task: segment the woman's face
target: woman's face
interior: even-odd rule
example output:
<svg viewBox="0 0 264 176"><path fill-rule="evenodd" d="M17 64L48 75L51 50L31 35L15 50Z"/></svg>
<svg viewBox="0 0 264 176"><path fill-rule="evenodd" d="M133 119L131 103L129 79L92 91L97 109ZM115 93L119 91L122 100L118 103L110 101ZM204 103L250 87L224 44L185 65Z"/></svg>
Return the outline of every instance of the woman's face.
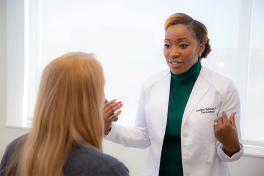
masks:
<svg viewBox="0 0 264 176"><path fill-rule="evenodd" d="M186 26L181 24L177 24L172 26L168 28L166 34L165 33L164 48L164 54L167 63L170 68L171 72L174 74L181 74L189 70L192 66L196 64L198 60L198 55L200 52L204 50L204 46L203 42L199 47L199 44L192 34L192 33Z"/></svg>

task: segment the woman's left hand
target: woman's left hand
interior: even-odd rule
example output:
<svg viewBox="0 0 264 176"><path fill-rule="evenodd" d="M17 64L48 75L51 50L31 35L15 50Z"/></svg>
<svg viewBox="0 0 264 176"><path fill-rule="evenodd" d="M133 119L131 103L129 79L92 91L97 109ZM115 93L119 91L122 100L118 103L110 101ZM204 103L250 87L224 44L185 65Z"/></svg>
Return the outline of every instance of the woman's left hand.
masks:
<svg viewBox="0 0 264 176"><path fill-rule="evenodd" d="M237 153L240 149L240 145L238 137L237 130L234 117L236 113L237 112L233 112L230 117L230 120L228 120L228 119L225 112L223 110L222 115L222 116L215 119L214 124L215 122L214 129L214 133L216 138L219 142L223 144L224 148L224 152L229 156L231 157L233 154Z"/></svg>

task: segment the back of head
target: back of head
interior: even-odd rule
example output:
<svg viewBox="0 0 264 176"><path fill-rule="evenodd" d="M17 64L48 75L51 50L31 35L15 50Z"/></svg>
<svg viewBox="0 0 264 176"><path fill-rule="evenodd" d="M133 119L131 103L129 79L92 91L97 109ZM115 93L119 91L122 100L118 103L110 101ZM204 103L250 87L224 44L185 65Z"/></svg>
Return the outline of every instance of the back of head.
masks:
<svg viewBox="0 0 264 176"><path fill-rule="evenodd" d="M39 131L45 130L53 136L55 134L60 136L57 137L63 137L62 134L70 136L78 143L86 142L101 150L101 142L97 141L98 139L102 140L103 133L102 109L104 101L104 82L105 82L101 65L91 54L82 53L78 52L79 53L69 53L54 60L44 69L40 86L34 115L33 128L35 128Z"/></svg>
<svg viewBox="0 0 264 176"><path fill-rule="evenodd" d="M181 24L186 25L188 29L192 32L194 37L198 42L198 44L205 43L205 49L203 53L201 55L200 59L204 58L208 57L207 56L211 51L210 39L208 37L208 31L205 25L199 21L195 20L189 16L185 14L181 13L177 13L173 14L166 20L165 25L165 33L169 27L174 25Z"/></svg>
<svg viewBox="0 0 264 176"><path fill-rule="evenodd" d="M88 145L94 147L102 152L103 128L102 110L104 102L104 78L101 64L90 54L82 53L70 53L53 60L44 70L42 76L31 130L18 156L18 162L17 175L62 175L62 169L68 152L75 147L81 145Z"/></svg>

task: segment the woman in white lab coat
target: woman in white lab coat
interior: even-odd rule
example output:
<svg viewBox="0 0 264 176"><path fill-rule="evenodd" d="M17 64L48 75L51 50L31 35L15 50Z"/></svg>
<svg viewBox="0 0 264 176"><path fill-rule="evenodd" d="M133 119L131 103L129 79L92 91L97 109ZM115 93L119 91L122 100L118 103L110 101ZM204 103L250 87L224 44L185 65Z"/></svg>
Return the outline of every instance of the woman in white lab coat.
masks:
<svg viewBox="0 0 264 176"><path fill-rule="evenodd" d="M164 56L170 69L162 71L151 76L145 81L142 87L135 124L134 128L129 128L114 124L113 121L121 112L120 110L113 115L111 114L121 108L123 104L114 100L105 104L104 109L105 131L105 139L121 144L126 147L146 148L150 147L149 153L146 166L141 173L145 176L168 175L223 176L229 176L230 173L226 162L231 162L239 159L243 153L243 147L241 139L240 126L240 102L238 92L231 80L212 71L202 66L200 60L206 58L211 49L206 27L200 22L193 19L187 15L181 13L177 13L170 16L165 24Z"/></svg>

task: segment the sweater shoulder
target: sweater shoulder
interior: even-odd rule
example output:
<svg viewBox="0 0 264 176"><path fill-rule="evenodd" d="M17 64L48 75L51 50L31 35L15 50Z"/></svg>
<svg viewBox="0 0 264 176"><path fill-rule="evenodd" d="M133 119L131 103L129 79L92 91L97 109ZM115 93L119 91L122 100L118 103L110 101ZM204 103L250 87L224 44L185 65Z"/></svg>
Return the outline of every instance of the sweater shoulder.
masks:
<svg viewBox="0 0 264 176"><path fill-rule="evenodd" d="M21 140L25 135L21 136L17 138L10 143L9 144L6 148L6 150L3 158L3 160L5 156L5 159L9 160L9 158L13 155L14 151L16 148L19 149L21 148L21 145L18 145L21 143L19 143Z"/></svg>
<svg viewBox="0 0 264 176"><path fill-rule="evenodd" d="M65 175L70 175L78 173L95 173L99 175L107 175L108 172L115 166L121 166L117 168L122 170L127 170L127 169L123 164L122 162L111 156L103 153L92 147L84 147L82 146L77 149L74 150L69 153L68 158L64 166L63 171Z"/></svg>
<svg viewBox="0 0 264 176"><path fill-rule="evenodd" d="M7 146L4 154L1 161L0 167L0 171L6 167L7 165L7 164L13 155L15 151L15 150L19 150L21 149L21 145L22 145L20 142L25 135L21 136L14 140ZM3 174L4 176L4 172L2 172L1 175Z"/></svg>

